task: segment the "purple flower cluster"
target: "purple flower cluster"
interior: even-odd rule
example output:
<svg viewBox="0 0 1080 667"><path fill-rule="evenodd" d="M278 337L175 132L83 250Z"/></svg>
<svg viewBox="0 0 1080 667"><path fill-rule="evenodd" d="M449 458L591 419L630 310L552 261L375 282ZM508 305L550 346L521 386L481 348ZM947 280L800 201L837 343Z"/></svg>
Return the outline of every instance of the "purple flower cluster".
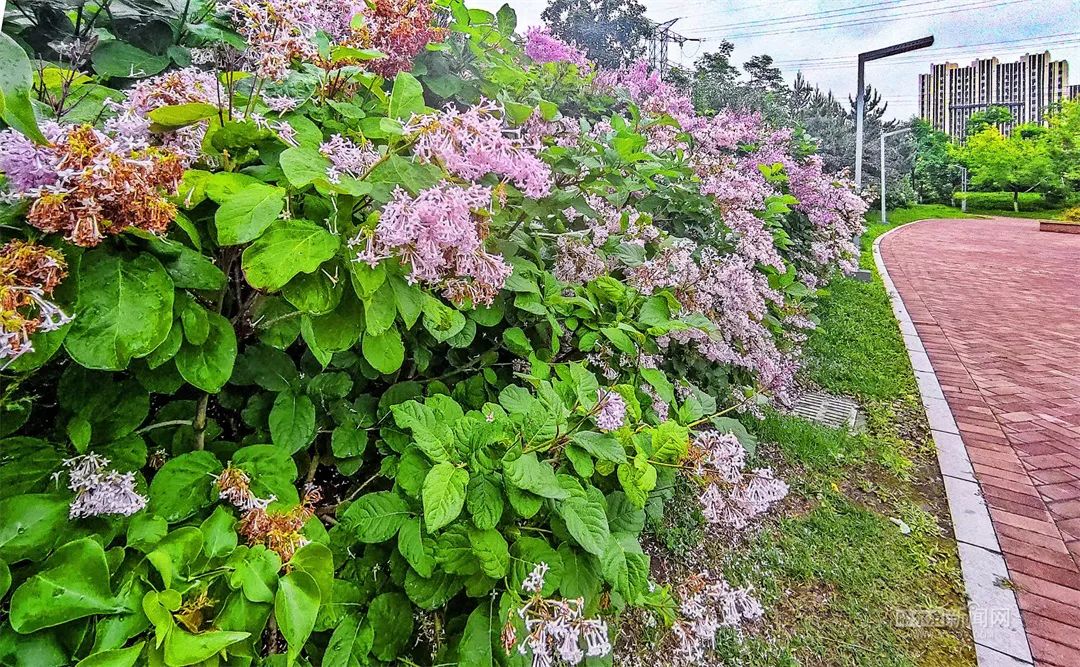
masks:
<svg viewBox="0 0 1080 667"><path fill-rule="evenodd" d="M327 179L332 183L339 183L342 174L346 174L355 178L362 178L380 158L378 152L368 144L358 145L349 139L338 134L334 134L329 141L323 142L320 146L320 152L331 161L331 166L327 168Z"/></svg>
<svg viewBox="0 0 1080 667"><path fill-rule="evenodd" d="M38 190L57 182L60 157L47 147L36 144L21 133L13 129L0 130L0 171L8 178L8 188L11 193L18 195ZM63 136L65 128L52 121L44 121L39 124L41 130L51 144Z"/></svg>
<svg viewBox="0 0 1080 667"><path fill-rule="evenodd" d="M746 527L752 519L758 517L787 495L789 489L786 483L774 477L771 469L761 468L745 473L745 451L740 442L732 435L709 430L698 434L691 446L691 470L707 486L700 497L703 515L710 523L724 525L738 530Z"/></svg>
<svg viewBox="0 0 1080 667"><path fill-rule="evenodd" d="M511 268L500 256L487 252L483 246L488 230L482 214L491 206L491 188L475 185L464 188L445 181L413 197L400 188L395 190L392 200L385 206L375 229L365 236L363 232L352 243L365 245L356 258L373 266L383 259L395 257L410 267L409 281L442 286L447 297L459 304L469 299L475 304L490 304L512 272Z"/></svg>
<svg viewBox="0 0 1080 667"><path fill-rule="evenodd" d="M148 499L136 491L134 473L122 473L108 469L110 462L107 458L92 453L65 460L64 465L68 472L69 480L68 488L77 494L70 506L69 519L85 518L102 515L115 514L129 516L145 507Z"/></svg>
<svg viewBox="0 0 1080 667"><path fill-rule="evenodd" d="M717 629L736 627L744 622L756 620L765 612L748 589L734 588L722 577L714 577L710 572L706 571L690 577L677 588L678 605L678 617L672 626L671 633L674 640L674 652L670 664L674 667L691 667L710 663L708 653L715 648Z"/></svg>
<svg viewBox="0 0 1080 667"><path fill-rule="evenodd" d="M493 102L483 101L462 112L450 106L440 113L412 117L404 131L415 138L413 153L421 162L441 164L448 172L463 179L478 181L490 173L510 181L529 198L542 198L549 194L553 185L551 169L530 150L519 136L513 137L503 121L500 107Z"/></svg>
<svg viewBox="0 0 1080 667"><path fill-rule="evenodd" d="M526 35L525 52L534 62L541 63L564 62L576 65L583 69L589 66L584 52L553 35L547 27L536 26L529 29Z"/></svg>
<svg viewBox="0 0 1080 667"><path fill-rule="evenodd" d="M624 399L619 393L612 390L601 389L599 394L598 409L595 419L598 428L602 431L609 432L621 428L626 422L626 411L627 407Z"/></svg>

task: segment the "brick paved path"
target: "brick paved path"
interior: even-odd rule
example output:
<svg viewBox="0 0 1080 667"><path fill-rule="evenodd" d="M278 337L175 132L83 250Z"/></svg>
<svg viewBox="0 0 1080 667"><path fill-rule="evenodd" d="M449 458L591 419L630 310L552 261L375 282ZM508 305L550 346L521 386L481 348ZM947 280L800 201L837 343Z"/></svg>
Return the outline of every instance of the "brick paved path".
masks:
<svg viewBox="0 0 1080 667"><path fill-rule="evenodd" d="M881 255L922 339L959 429L987 503L1011 577L1019 589L1018 600L1034 658L1039 665L1080 667L1080 235L1038 232L1036 221L1002 220L933 220L902 228L881 242Z"/></svg>

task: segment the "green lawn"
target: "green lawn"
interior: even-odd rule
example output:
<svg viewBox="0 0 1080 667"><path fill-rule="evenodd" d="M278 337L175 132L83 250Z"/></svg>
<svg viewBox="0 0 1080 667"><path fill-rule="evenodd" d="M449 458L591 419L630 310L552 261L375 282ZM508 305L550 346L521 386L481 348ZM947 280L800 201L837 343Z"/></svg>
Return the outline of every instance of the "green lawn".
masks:
<svg viewBox="0 0 1080 667"><path fill-rule="evenodd" d="M819 313L821 325L809 340L806 379L830 392L854 396L867 415L867 431L857 434L825 428L798 418L774 413L749 425L761 440L765 458L776 463L793 488L785 515L772 520L733 555L728 547L717 548L717 556L727 561L726 573L735 584L753 586L766 608L765 620L740 639L734 633L722 635L720 654L725 663L759 666L830 665L881 667L917 665L946 666L974 665L974 654L969 632L962 628L906 628L894 622L894 612L909 609L946 609L966 619L962 580L937 465L910 365L883 286L877 276L871 284L840 277L831 282ZM935 217L963 217L955 208L926 206L906 210L891 219L895 223ZM888 228L871 223L866 244ZM910 529L905 535L898 522Z"/></svg>

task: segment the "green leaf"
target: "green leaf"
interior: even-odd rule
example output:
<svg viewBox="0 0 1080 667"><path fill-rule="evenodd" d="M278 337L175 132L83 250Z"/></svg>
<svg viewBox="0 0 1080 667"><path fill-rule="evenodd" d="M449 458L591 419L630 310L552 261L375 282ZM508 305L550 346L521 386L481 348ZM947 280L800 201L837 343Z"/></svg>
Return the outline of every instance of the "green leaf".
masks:
<svg viewBox="0 0 1080 667"><path fill-rule="evenodd" d="M316 429L314 404L308 396L291 390L287 390L279 393L269 414L269 425L273 444L292 454L306 447L314 438Z"/></svg>
<svg viewBox="0 0 1080 667"><path fill-rule="evenodd" d="M389 116L396 119L407 120L414 114L420 114L424 112L425 108L422 85L414 76L406 72L399 72L395 78L389 102Z"/></svg>
<svg viewBox="0 0 1080 667"><path fill-rule="evenodd" d="M288 653L290 662L299 655L314 627L320 604L321 596L317 581L309 574L300 570L294 570L282 577L275 597L274 614L279 629L288 644Z"/></svg>
<svg viewBox="0 0 1080 667"><path fill-rule="evenodd" d="M260 183L251 184L224 200L215 213L215 224L219 245L237 245L250 242L260 237L263 233L278 217L284 209L285 201L285 189Z"/></svg>
<svg viewBox="0 0 1080 667"><path fill-rule="evenodd" d="M112 40L100 44L91 55L91 60L95 72L105 77L128 78L140 78L152 76L162 72L170 63L169 56L155 56L131 44L120 41Z"/></svg>
<svg viewBox="0 0 1080 667"><path fill-rule="evenodd" d="M405 596L395 591L379 595L370 604L367 617L374 631L373 654L380 660L389 662L394 660L407 646L412 636L413 630L412 606Z"/></svg>
<svg viewBox="0 0 1080 667"><path fill-rule="evenodd" d="M42 144L48 143L45 137L40 132L30 99L33 82L33 68L25 51L7 33L0 33L0 117L6 123L37 143Z"/></svg>
<svg viewBox="0 0 1080 667"><path fill-rule="evenodd" d="M230 512L220 504L214 511L200 526L200 530L204 538L203 548L207 556L211 558L223 557L229 555L237 546L238 538L234 528L236 521Z"/></svg>
<svg viewBox="0 0 1080 667"><path fill-rule="evenodd" d="M216 494L212 494L214 480L222 469L221 464L213 454L207 451L193 451L178 456L167 461L155 475L149 487L149 511L173 523L183 520L209 504L216 498Z"/></svg>
<svg viewBox="0 0 1080 667"><path fill-rule="evenodd" d="M622 463L627 461L624 447L614 435L588 431L580 431L573 434L570 439L578 446L597 458L615 463Z"/></svg>
<svg viewBox="0 0 1080 667"><path fill-rule="evenodd" d="M687 456L689 444L689 429L672 421L665 421L654 429L652 435L652 459L662 463L679 463Z"/></svg>
<svg viewBox="0 0 1080 667"><path fill-rule="evenodd" d="M518 327L513 327L503 331L503 343L511 352L519 356L527 358L535 352L532 345L522 329Z"/></svg>
<svg viewBox="0 0 1080 667"><path fill-rule="evenodd" d="M176 288L202 290L219 290L226 283L226 278L223 272L208 257L186 247L177 244L176 248L170 248L172 254L165 259L164 266L168 274L173 281Z"/></svg>
<svg viewBox="0 0 1080 667"><path fill-rule="evenodd" d="M8 565L4 560L0 559L0 600L4 597L9 589L12 582L12 579L10 569Z"/></svg>
<svg viewBox="0 0 1080 667"><path fill-rule="evenodd" d="M458 648L459 656L459 664L475 667L493 667L495 663L493 648L493 639L499 636L499 628L490 609L490 603L481 600L480 604L469 614L461 641Z"/></svg>
<svg viewBox="0 0 1080 667"><path fill-rule="evenodd" d="M251 635L247 632L221 631L211 631L194 634L176 626L168 634L165 641L165 658L166 664L179 666L194 665L207 661L228 647L246 639Z"/></svg>
<svg viewBox="0 0 1080 667"><path fill-rule="evenodd" d="M472 528L468 532L473 552L479 561L481 569L487 576L497 579L503 578L508 573L510 562L509 548L505 539L499 531L492 529L483 530Z"/></svg>
<svg viewBox="0 0 1080 667"><path fill-rule="evenodd" d="M26 559L41 561L57 542L65 537L68 522L69 498L57 495L29 494L9 497L0 500L0 516L5 517L0 523L0 558L11 565ZM8 449L1 450L7 455Z"/></svg>
<svg viewBox="0 0 1080 667"><path fill-rule="evenodd" d="M386 491L367 494L359 498L342 513L341 518L346 525L353 530L359 541L370 544L384 542L394 537L405 522L412 514L405 500L393 492Z"/></svg>
<svg viewBox="0 0 1080 667"><path fill-rule="evenodd" d="M313 272L325 261L334 256L340 244L339 239L317 224L304 220L278 220L272 224L267 232L260 237L245 250L242 257L242 265L248 283L257 289L278 290L297 274Z"/></svg>
<svg viewBox="0 0 1080 667"><path fill-rule="evenodd" d="M506 481L517 488L529 491L541 497L559 500L567 499L571 493L560 486L554 470L549 464L540 461L534 451L509 461L504 460L503 465Z"/></svg>
<svg viewBox="0 0 1080 667"><path fill-rule="evenodd" d="M190 569L202 550L204 539L200 529L193 526L184 526L170 533L158 543L152 551L147 554L147 559L159 573L166 588L170 588L175 581L181 579L189 573Z"/></svg>
<svg viewBox="0 0 1080 667"><path fill-rule="evenodd" d="M75 667L134 667L138 661L145 645L145 641L141 641L128 648L106 650L88 656L77 663Z"/></svg>
<svg viewBox="0 0 1080 667"><path fill-rule="evenodd" d="M296 188L301 188L319 180L327 180L327 171L331 164L330 160L313 148L299 146L289 148L282 152L279 158L279 164L290 184Z"/></svg>
<svg viewBox="0 0 1080 667"><path fill-rule="evenodd" d="M642 368L639 372L643 378L654 388L659 396L666 402L670 404L675 402L675 396L674 387L662 371L655 369L648 369Z"/></svg>
<svg viewBox="0 0 1080 667"><path fill-rule="evenodd" d="M425 522L429 532L434 532L456 519L463 509L469 478L469 472L450 463L438 463L428 473L425 479L422 492Z"/></svg>
<svg viewBox="0 0 1080 667"><path fill-rule="evenodd" d="M398 533L397 547L399 552L418 574L426 578L431 577L436 563L434 552L434 541L422 533L420 518L409 518L404 523Z"/></svg>
<svg viewBox="0 0 1080 667"><path fill-rule="evenodd" d="M62 545L44 563L41 570L20 586L12 595L10 606L10 624L17 632L25 634L93 615L119 613L126 610L115 599L109 587L109 572L104 550L99 543L88 537Z"/></svg>
<svg viewBox="0 0 1080 667"><path fill-rule="evenodd" d="M364 300L364 319L367 332L374 335L379 335L391 327L396 319L397 311L397 305L393 288L388 284L384 283L374 294Z"/></svg>
<svg viewBox="0 0 1080 667"><path fill-rule="evenodd" d="M201 345L195 345L185 342L175 357L178 371L187 382L208 393L218 393L232 375L237 349L237 343L234 330L229 320L218 314L210 312L208 316L209 335Z"/></svg>
<svg viewBox="0 0 1080 667"><path fill-rule="evenodd" d="M491 475L477 475L470 480L466 498L466 505L472 517L473 524L478 528L483 529L495 528L501 519L504 509L503 495L500 486Z"/></svg>
<svg viewBox="0 0 1080 667"><path fill-rule="evenodd" d="M361 624L359 618L351 614L346 616L334 631L329 641L322 663L323 667L350 667L357 664L355 654L366 655L370 649L373 637L371 626L367 623Z"/></svg>
<svg viewBox="0 0 1080 667"><path fill-rule="evenodd" d="M580 494L576 493L560 502L554 503L555 512L564 520L568 532L581 547L593 555L600 556L605 552L610 536L609 527L604 507L593 494Z"/></svg>
<svg viewBox="0 0 1080 667"><path fill-rule="evenodd" d="M102 248L85 253L81 258L78 275L79 297L75 312L76 317L64 342L67 351L77 363L88 368L106 370L124 370L133 357L145 357L166 339L172 324L173 314L174 285L163 266L151 255L144 253L131 259Z"/></svg>
<svg viewBox="0 0 1080 667"><path fill-rule="evenodd" d="M290 453L275 445L250 445L237 450L232 457L232 465L241 469L248 474L251 480L250 489L257 497L264 498L274 496L283 502L294 503L298 501L295 484L298 474L296 466Z"/></svg>
<svg viewBox="0 0 1080 667"><path fill-rule="evenodd" d="M351 294L346 294L336 308L327 314L318 316L303 316L301 330L305 340L313 346L328 352L338 352L350 349L360 340L364 325L364 317L361 312L361 306Z"/></svg>
<svg viewBox="0 0 1080 667"><path fill-rule="evenodd" d="M418 286L408 284L402 277L394 275L389 277L389 283L393 291L399 314L407 329L411 329L419 318L422 311L423 299L423 293Z"/></svg>
<svg viewBox="0 0 1080 667"><path fill-rule="evenodd" d="M216 105L205 103L196 102L164 106L153 109L147 114L151 121L157 125L169 128L179 128L218 115L219 110Z"/></svg>
<svg viewBox="0 0 1080 667"><path fill-rule="evenodd" d="M633 504L623 492L615 491L607 496L607 514L609 526L612 533L628 533L636 536L643 530L646 518L643 510Z"/></svg>
<svg viewBox="0 0 1080 667"><path fill-rule="evenodd" d="M405 350L399 333L396 328L391 328L376 336L366 332L363 337L363 357L379 372L388 374L396 371L403 363Z"/></svg>

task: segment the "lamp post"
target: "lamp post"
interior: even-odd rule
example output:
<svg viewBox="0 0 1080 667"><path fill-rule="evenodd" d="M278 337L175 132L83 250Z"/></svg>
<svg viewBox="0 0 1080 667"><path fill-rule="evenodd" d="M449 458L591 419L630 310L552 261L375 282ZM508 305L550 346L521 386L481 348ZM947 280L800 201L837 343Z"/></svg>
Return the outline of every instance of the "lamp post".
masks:
<svg viewBox="0 0 1080 667"><path fill-rule="evenodd" d="M886 159L885 155L886 149L886 140L888 137L912 132L912 128L905 128L903 129L882 133L880 139L880 172L881 188L880 192L881 208L881 222L883 225L887 224L886 191Z"/></svg>
<svg viewBox="0 0 1080 667"><path fill-rule="evenodd" d="M868 62L928 47L934 44L934 36L930 36L858 54L858 87L856 101L856 145L855 168L855 184L857 189L861 190L862 184L862 175L864 132L865 90L865 64Z"/></svg>

